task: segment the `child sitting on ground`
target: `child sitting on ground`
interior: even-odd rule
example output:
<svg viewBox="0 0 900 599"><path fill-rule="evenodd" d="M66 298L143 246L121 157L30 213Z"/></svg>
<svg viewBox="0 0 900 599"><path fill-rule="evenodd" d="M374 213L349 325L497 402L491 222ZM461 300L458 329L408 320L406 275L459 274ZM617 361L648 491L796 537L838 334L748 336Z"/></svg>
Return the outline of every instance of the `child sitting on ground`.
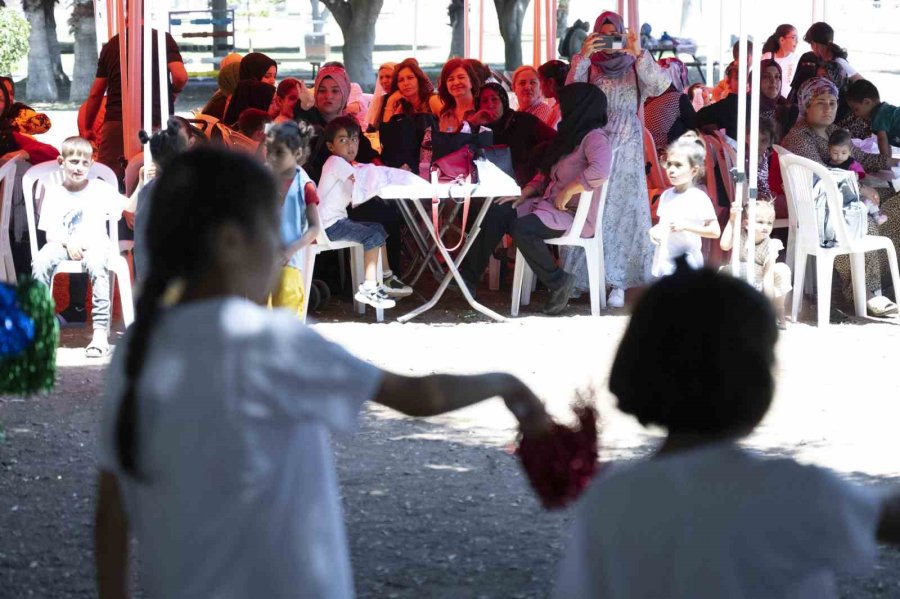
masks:
<svg viewBox="0 0 900 599"><path fill-rule="evenodd" d="M406 376L384 371L327 340L286 312L262 308L276 278L282 193L266 169L244 154L203 147L187 152L157 178L147 231L151 267L135 318L109 367L100 428L99 475L95 538L99 598L126 597L130 585L128 532L133 531L142 552L142 583L150 597L353 598L353 580L331 436L354 431L365 402L370 400L412 416L435 416L494 397L502 397L527 436L544 433L550 426L542 403L521 381L506 373Z"/></svg>
<svg viewBox="0 0 900 599"><path fill-rule="evenodd" d="M775 219L774 203L766 201L757 201L755 211L755 222L753 259L754 267L754 287L762 292L772 301L775 308L777 326L782 329L785 327L785 301L787 293L791 290L791 271L785 263L776 262L780 251L784 249L781 240L770 238L774 225ZM746 264L750 250L748 241L749 227L749 214L746 208L740 209L732 208L729 221L726 225L720 240L720 248L726 252L732 250L734 243L734 231L738 214L742 212L740 240L740 261L742 278L746 279ZM730 273L732 268L727 264L720 270Z"/></svg>
<svg viewBox="0 0 900 599"><path fill-rule="evenodd" d="M284 249L280 262L281 268L279 281L271 297L272 307L285 307L303 318L304 294L308 291L304 290L300 250L314 242L320 231L318 207L319 201L315 185L302 167L310 155L310 144L314 131L306 122L299 125L293 121L286 121L273 126L267 135L266 144L266 161L275 176L283 195L282 206L281 239Z"/></svg>
<svg viewBox="0 0 900 599"><path fill-rule="evenodd" d="M109 353L108 337L110 320L110 291L108 259L117 249L111 248L107 225L111 215L120 218L127 201L109 183L87 177L93 162L93 148L87 140L79 137L69 137L63 142L58 160L63 173L62 185L49 184L45 187L38 228L46 232L46 243L33 259L32 270L34 278L49 286L56 267L65 260L80 261L82 268L89 276L92 286L92 310L93 336L86 349L87 357L103 357Z"/></svg>
<svg viewBox="0 0 900 599"><path fill-rule="evenodd" d="M854 115L867 121L872 132L876 135L880 154L887 158L892 158L891 145L900 146L900 108L881 101L879 92L875 85L865 78L849 83L846 93L846 99Z"/></svg>
<svg viewBox="0 0 900 599"><path fill-rule="evenodd" d="M326 235L331 240L353 241L362 244L364 249L365 279L354 296L357 301L378 308L386 309L396 306L392 297L406 297L413 291L392 273L385 250L387 235L382 225L377 223L352 221L348 216L347 208L353 197L356 167L355 159L358 151L361 129L356 120L351 117L342 116L334 119L325 127L323 138L330 155L324 164L319 184L320 214ZM383 282L380 286L376 280L377 261L380 252L383 272Z"/></svg>
<svg viewBox="0 0 900 599"><path fill-rule="evenodd" d="M764 419L774 395L775 347L778 335L770 302L744 282L706 270L692 270L681 260L675 274L652 285L638 301L613 363L608 385L622 411L636 417L644 426L663 427L668 433L655 455L631 465L607 464L578 504L558 578L554 597L569 599L606 597L627 598L837 598L836 574L863 574L873 569L878 555L877 541L900 544L900 494L884 499L867 488L856 486L819 467L798 464L791 458L762 458L740 444Z"/></svg>
<svg viewBox="0 0 900 599"><path fill-rule="evenodd" d="M837 129L830 135L828 143L829 157L827 164L830 168L840 169L855 172L860 181L866 177L865 171L861 164L851 156L852 142L850 133L844 129ZM864 196L860 196L860 200L864 203L875 222L880 225L887 221L887 216L881 213L878 205L870 199ZM853 198L844 198L845 202L850 199L857 200L855 193ZM875 180L866 182L872 184Z"/></svg>
<svg viewBox="0 0 900 599"><path fill-rule="evenodd" d="M690 133L681 137L668 147L666 159L666 173L672 187L663 192L658 203L657 214L660 221L649 230L650 240L657 246L653 260L652 275L658 278L674 272L675 259L686 254L688 262L694 269L704 266L701 238L719 238L720 228L712 202L707 194L694 185L704 174L705 146L695 134Z"/></svg>

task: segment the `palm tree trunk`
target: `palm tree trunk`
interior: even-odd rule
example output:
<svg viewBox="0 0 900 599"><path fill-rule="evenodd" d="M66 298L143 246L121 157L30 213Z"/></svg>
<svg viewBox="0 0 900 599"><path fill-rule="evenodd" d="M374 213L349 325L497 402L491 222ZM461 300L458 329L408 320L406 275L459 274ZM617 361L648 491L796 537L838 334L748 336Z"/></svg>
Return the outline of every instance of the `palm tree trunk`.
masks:
<svg viewBox="0 0 900 599"><path fill-rule="evenodd" d="M58 90L54 73L54 67L47 31L48 25L42 0L26 0L23 4L23 9L30 26L28 63L27 96L30 101L56 101L58 97Z"/></svg>
<svg viewBox="0 0 900 599"><path fill-rule="evenodd" d="M73 74L69 99L75 102L83 102L87 97L94 78L98 57L97 53L95 20L93 6L91 2L80 1L73 4L73 9L70 21L70 25L74 38L74 63Z"/></svg>

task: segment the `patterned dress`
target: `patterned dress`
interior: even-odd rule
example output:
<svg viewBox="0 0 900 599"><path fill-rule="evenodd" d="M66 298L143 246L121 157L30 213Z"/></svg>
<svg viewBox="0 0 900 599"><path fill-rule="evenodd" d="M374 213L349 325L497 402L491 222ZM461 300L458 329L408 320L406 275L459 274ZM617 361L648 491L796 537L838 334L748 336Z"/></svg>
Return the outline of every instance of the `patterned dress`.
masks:
<svg viewBox="0 0 900 599"><path fill-rule="evenodd" d="M615 153L603 217L603 239L607 283L622 289L645 285L651 280L650 270L654 251L647 232L651 225L644 159L642 123L638 115L638 109L648 97L660 95L672 84L670 78L653 60L645 49L635 63L634 68L619 78L609 78L580 55L573 56L567 83L578 81L591 83L599 87L607 97L609 118L605 129ZM566 248L561 249L564 270L577 276L577 289L589 290L586 262L582 248Z"/></svg>

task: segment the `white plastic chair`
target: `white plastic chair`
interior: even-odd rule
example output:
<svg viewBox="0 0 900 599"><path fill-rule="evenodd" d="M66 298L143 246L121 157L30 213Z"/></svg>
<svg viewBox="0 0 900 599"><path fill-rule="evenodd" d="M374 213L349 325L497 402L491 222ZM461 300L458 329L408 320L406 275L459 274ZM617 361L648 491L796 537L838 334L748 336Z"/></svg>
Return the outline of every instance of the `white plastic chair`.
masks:
<svg viewBox="0 0 900 599"><path fill-rule="evenodd" d="M351 281L353 292L357 290L361 281L365 279L364 250L362 244L350 241L330 241L322 228L314 243L301 250L301 262L303 266L304 293L303 306L303 321L306 322L315 261L317 255L327 251L349 249L351 265ZM366 305L354 299L354 305L358 314L365 314ZM380 254L379 254L376 273L377 281L381 282L382 278ZM376 307L376 322L383 322L383 309Z"/></svg>
<svg viewBox="0 0 900 599"><path fill-rule="evenodd" d="M35 199L43 197L44 186L48 184L62 184L62 171L57 161L49 161L31 167L25 174L22 181L28 224L32 261L38 254L35 211ZM110 245L108 263L110 278L111 307L113 303L114 290L117 283L121 300L123 319L127 328L134 320L134 308L132 295L131 276L127 261L119 254L118 231L118 221L122 213L109 217L109 229ZM99 179L111 185L114 189L118 190L118 181L113 171L105 165L95 162L88 173L89 179ZM77 274L84 273L81 261L65 260L58 265L52 276L62 273ZM53 277L51 277L51 295L53 287Z"/></svg>
<svg viewBox="0 0 900 599"><path fill-rule="evenodd" d="M582 247L585 252L589 279L591 310L592 316L599 316L601 309L606 309L605 285L605 261L602 234L602 219L608 186L606 181L600 190L582 192L576 211L573 223L569 230L561 237L544 240L549 245ZM511 315L518 316L520 304L528 305L534 277L533 272L517 248L512 288ZM600 194L596 203L595 230L592 237L581 237L580 233L583 229L595 194Z"/></svg>
<svg viewBox="0 0 900 599"><path fill-rule="evenodd" d="M787 202L788 214L788 219L776 219L772 229L784 228L788 228L788 235L785 259L786 263L793 273L795 262L797 221L791 195L790 187L787 183L787 179L784 173L784 165L781 160L783 156L789 156L793 155L790 151L779 145L772 145L778 157L784 181L783 185Z"/></svg>
<svg viewBox="0 0 900 599"><path fill-rule="evenodd" d="M7 161L0 169L0 186L2 186L2 195L0 195L0 281L16 284L16 274L12 254L11 240L9 236L14 184L19 157L17 156Z"/></svg>
<svg viewBox="0 0 900 599"><path fill-rule="evenodd" d="M842 215L843 199L827 168L809 159L791 154L780 156L780 162L785 183L785 189L790 199L791 210L798 225L796 245L796 267L794 271L794 292L792 306L792 318L796 322L799 312L808 256L814 256L816 260L818 323L819 327L829 325L833 263L836 256L849 254L850 258L854 303L857 316L864 317L866 313L866 297L864 253L882 249L886 251L895 290L900 288L900 278L896 250L888 237L866 235L860 239L850 240L842 217L832 219L837 242L836 247L824 248L820 246L815 205L814 176L818 176L831 214Z"/></svg>

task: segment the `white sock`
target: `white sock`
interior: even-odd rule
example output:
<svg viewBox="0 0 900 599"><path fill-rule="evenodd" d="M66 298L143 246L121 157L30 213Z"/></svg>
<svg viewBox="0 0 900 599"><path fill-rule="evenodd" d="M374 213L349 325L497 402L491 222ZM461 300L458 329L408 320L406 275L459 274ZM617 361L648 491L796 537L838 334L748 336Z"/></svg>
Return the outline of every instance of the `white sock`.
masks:
<svg viewBox="0 0 900 599"><path fill-rule="evenodd" d="M382 273L382 277L385 281L386 280L390 279L393 275L392 270L388 269L389 270L384 270Z"/></svg>
<svg viewBox="0 0 900 599"><path fill-rule="evenodd" d="M373 280L366 280L363 284L363 289L367 291L373 291L377 289L378 288L378 284Z"/></svg>

